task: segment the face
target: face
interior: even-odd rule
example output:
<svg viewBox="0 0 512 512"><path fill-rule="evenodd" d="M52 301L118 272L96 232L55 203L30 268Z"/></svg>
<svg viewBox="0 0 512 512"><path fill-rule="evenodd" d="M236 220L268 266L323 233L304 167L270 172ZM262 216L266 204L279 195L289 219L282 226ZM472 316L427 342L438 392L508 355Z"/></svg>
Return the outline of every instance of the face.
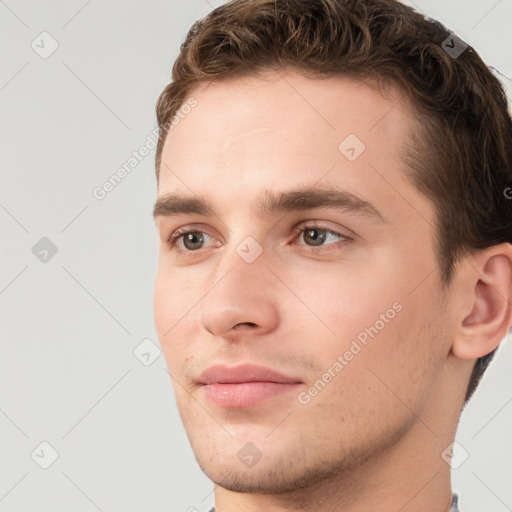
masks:
<svg viewBox="0 0 512 512"><path fill-rule="evenodd" d="M160 245L154 307L156 327L174 387L179 411L199 465L212 480L226 489L257 492L290 491L352 469L395 445L410 432L426 404L435 399L432 394L450 347L443 336L446 326L441 283L433 246L434 209L430 201L421 195L405 177L401 152L411 130L416 129L410 108L398 90L391 90L388 99L365 83L345 77L312 80L288 71L200 85L191 95L198 103L170 132L163 149L159 181L159 205L156 216ZM195 201L183 201L171 195L187 197Z"/></svg>

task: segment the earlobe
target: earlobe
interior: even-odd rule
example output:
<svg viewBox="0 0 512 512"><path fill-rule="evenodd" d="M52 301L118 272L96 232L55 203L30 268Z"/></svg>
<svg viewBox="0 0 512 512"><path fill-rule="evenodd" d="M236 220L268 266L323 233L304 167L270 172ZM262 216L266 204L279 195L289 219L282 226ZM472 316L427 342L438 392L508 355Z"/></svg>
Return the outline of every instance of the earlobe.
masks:
<svg viewBox="0 0 512 512"><path fill-rule="evenodd" d="M512 324L512 244L505 243L482 250L477 253L467 257L463 264L467 271L465 274L470 282L464 288L471 296L469 303L469 312L464 312L452 346L452 351L455 356L464 359L476 359L493 351L500 343L507 333ZM464 301L466 309L468 303Z"/></svg>

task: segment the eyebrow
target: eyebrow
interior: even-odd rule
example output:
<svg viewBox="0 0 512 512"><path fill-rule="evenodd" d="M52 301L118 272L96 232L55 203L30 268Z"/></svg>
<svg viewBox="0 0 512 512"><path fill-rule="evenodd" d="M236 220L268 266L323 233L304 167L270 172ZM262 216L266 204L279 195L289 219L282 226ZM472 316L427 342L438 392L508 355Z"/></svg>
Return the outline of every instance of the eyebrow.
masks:
<svg viewBox="0 0 512 512"><path fill-rule="evenodd" d="M321 208L326 208L344 212L350 212L371 217L385 223L389 222L381 212L373 204L354 193L333 188L308 187L276 193L268 190L264 190L257 203L259 215L267 215L282 212L300 211ZM153 218L177 216L183 214L197 214L211 217L216 215L213 209L205 199L195 196L188 196L172 193L167 193L158 198L153 209Z"/></svg>

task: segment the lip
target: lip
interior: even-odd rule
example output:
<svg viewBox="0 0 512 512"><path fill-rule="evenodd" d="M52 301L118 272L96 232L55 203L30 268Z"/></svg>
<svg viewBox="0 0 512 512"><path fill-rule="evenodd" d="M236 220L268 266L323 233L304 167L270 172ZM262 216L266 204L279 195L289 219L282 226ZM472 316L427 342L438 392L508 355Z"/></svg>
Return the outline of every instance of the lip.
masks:
<svg viewBox="0 0 512 512"><path fill-rule="evenodd" d="M255 382L267 382L291 384L302 382L297 379L286 376L276 371L266 367L250 364L242 364L234 367L218 364L208 368L199 376L198 381L202 384L229 384Z"/></svg>
<svg viewBox="0 0 512 512"><path fill-rule="evenodd" d="M198 380L208 400L219 407L228 408L247 408L296 389L302 382L295 378L289 377L269 368L250 364L243 364L235 367L231 367L224 365L215 365L208 368L201 374Z"/></svg>

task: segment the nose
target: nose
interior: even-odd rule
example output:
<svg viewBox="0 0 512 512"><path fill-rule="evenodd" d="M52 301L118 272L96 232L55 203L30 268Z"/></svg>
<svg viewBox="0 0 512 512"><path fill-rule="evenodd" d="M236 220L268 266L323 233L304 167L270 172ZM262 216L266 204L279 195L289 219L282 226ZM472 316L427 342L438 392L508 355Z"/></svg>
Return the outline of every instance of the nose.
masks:
<svg viewBox="0 0 512 512"><path fill-rule="evenodd" d="M234 341L241 337L245 338L249 335L260 335L270 332L276 328L279 322L279 312L277 300L277 292L275 288L275 276L267 267L267 261L264 251L255 261L249 262L245 261L236 251L232 250L220 259L215 271L215 277L201 304L199 319L201 326L212 335Z"/></svg>

